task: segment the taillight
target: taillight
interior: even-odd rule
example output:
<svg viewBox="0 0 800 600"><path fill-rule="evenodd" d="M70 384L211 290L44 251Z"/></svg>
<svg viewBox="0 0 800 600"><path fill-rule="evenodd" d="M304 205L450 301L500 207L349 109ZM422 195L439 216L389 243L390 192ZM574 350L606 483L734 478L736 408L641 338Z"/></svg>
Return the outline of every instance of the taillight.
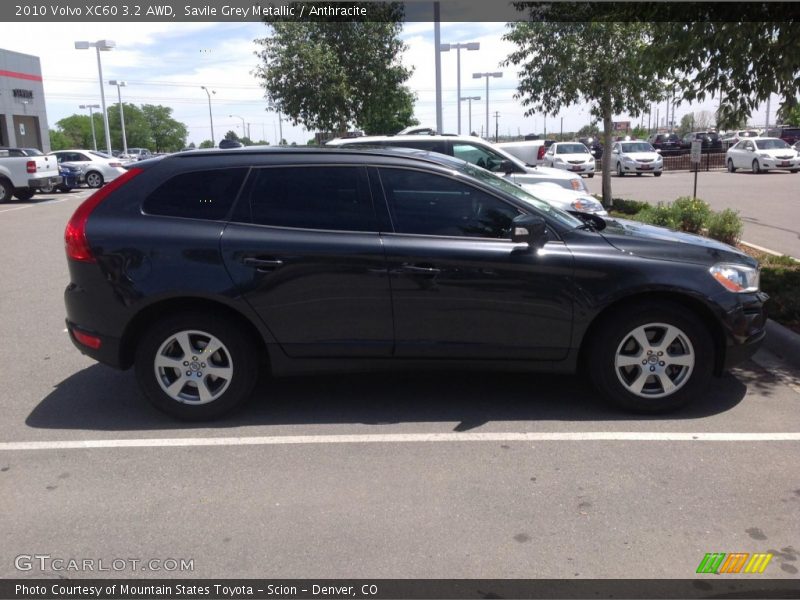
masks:
<svg viewBox="0 0 800 600"><path fill-rule="evenodd" d="M546 147L543 145L538 148L537 155L537 160L542 160L546 152Z"/></svg>
<svg viewBox="0 0 800 600"><path fill-rule="evenodd" d="M37 172L37 169L35 161L27 161L26 164L26 169L27 173L31 174Z"/></svg>
<svg viewBox="0 0 800 600"><path fill-rule="evenodd" d="M79 206L68 223L65 230L65 245L67 257L74 260L86 262L96 262L86 238L86 224L91 213L101 202L122 185L140 173L142 169L133 168L129 170L98 190Z"/></svg>
<svg viewBox="0 0 800 600"><path fill-rule="evenodd" d="M99 349L102 344L102 340L98 337L83 332L75 328L72 332L76 340L83 345L93 349Z"/></svg>

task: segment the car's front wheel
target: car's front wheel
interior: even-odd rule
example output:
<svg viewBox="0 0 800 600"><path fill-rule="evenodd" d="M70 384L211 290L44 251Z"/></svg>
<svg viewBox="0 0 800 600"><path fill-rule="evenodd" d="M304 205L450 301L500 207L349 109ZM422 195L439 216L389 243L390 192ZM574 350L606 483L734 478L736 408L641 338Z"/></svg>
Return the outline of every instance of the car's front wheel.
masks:
<svg viewBox="0 0 800 600"><path fill-rule="evenodd" d="M159 409L180 419L197 421L216 418L236 408L250 396L258 376L258 350L248 334L234 321L201 313L187 313L156 321L146 332L138 345L135 358L138 383L147 398Z"/></svg>
<svg viewBox="0 0 800 600"><path fill-rule="evenodd" d="M755 174L760 174L762 171L759 164L757 159L754 159L752 163L752 173Z"/></svg>
<svg viewBox="0 0 800 600"><path fill-rule="evenodd" d="M625 173L620 162L617 162L616 169L618 178L619 177L624 177Z"/></svg>
<svg viewBox="0 0 800 600"><path fill-rule="evenodd" d="M592 381L600 392L615 404L631 410L654 413L677 409L698 397L707 385L712 374L714 347L709 331L703 321L684 308L667 302L629 307L608 315L595 332L584 358Z"/></svg>
<svg viewBox="0 0 800 600"><path fill-rule="evenodd" d="M102 174L96 171L91 171L87 174L85 179L87 184L90 188L99 188L103 185L104 181Z"/></svg>
<svg viewBox="0 0 800 600"><path fill-rule="evenodd" d="M729 158L727 162L727 168L728 172L733 173L737 170L733 163L732 159Z"/></svg>
<svg viewBox="0 0 800 600"><path fill-rule="evenodd" d="M660 177L662 175L662 171L657 171L653 173L655 177Z"/></svg>

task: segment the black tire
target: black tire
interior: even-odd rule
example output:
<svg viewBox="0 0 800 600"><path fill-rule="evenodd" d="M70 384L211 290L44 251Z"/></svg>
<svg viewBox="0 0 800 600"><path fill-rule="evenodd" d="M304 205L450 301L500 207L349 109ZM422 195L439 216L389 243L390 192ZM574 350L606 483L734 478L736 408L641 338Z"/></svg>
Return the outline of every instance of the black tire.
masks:
<svg viewBox="0 0 800 600"><path fill-rule="evenodd" d="M592 178L594 177L594 173L589 173L588 176L588 178Z"/></svg>
<svg viewBox="0 0 800 600"><path fill-rule="evenodd" d="M642 173L641 172L637 172L636 175L638 176L642 176Z"/></svg>
<svg viewBox="0 0 800 600"><path fill-rule="evenodd" d="M732 159L729 158L727 162L727 168L729 173L735 173L737 169L734 165Z"/></svg>
<svg viewBox="0 0 800 600"><path fill-rule="evenodd" d="M139 386L149 401L158 409L182 420L197 421L214 419L232 411L248 399L258 378L259 352L251 337L235 321L200 312L191 312L165 318L154 323L147 329L136 348L135 369ZM220 350L204 358L202 347L204 340L210 342L211 336L221 343ZM195 356L187 356L177 338L179 333L186 333L185 342L189 344ZM216 378L207 371L202 372L207 369L230 370L230 376ZM207 394L218 396L203 403L198 382L202 382ZM157 368L156 359L177 362L175 367ZM174 398L161 386L174 386Z"/></svg>
<svg viewBox="0 0 800 600"><path fill-rule="evenodd" d="M51 184L47 184L46 186L38 188L38 191L43 194L50 194L54 192L58 188L54 186Z"/></svg>
<svg viewBox="0 0 800 600"><path fill-rule="evenodd" d="M757 159L754 159L753 163L752 164L752 173L755 174L760 174L763 172L762 171L759 164Z"/></svg>
<svg viewBox="0 0 800 600"><path fill-rule="evenodd" d="M666 302L659 302L624 307L607 315L594 332L583 355L593 384L609 401L628 410L646 413L657 413L675 410L700 397L710 381L714 362L714 345L710 333L702 320L684 307ZM636 329L648 325L643 331L654 348L658 348L659 332L663 343L667 325L677 332L669 348L683 350L683 355L662 350L667 356L657 355L657 351L643 348L632 335ZM693 360L691 367L674 364L662 363L662 359L668 362L670 357L677 361ZM676 391L669 393L664 385L665 377ZM617 359L634 363L627 366L616 366ZM640 394L631 390L641 381ZM647 361L643 367L640 363L640 359Z"/></svg>
<svg viewBox="0 0 800 600"><path fill-rule="evenodd" d="M61 193L66 193L70 192L75 188L71 186L61 185L57 188Z"/></svg>
<svg viewBox="0 0 800 600"><path fill-rule="evenodd" d="M793 174L798 172L798 169L793 169L789 171L789 172Z"/></svg>
<svg viewBox="0 0 800 600"><path fill-rule="evenodd" d="M86 174L85 179L88 187L93 188L99 188L103 186L104 180L102 174L97 171L90 171Z"/></svg>
<svg viewBox="0 0 800 600"><path fill-rule="evenodd" d="M12 197L13 193L13 187L8 181L4 179L0 179L0 204L10 201Z"/></svg>
<svg viewBox="0 0 800 600"><path fill-rule="evenodd" d="M654 176L656 177L660 177L662 174L662 172L660 171L656 171L658 172L654 172Z"/></svg>
<svg viewBox="0 0 800 600"><path fill-rule="evenodd" d="M616 167L618 177L624 177L625 175L625 173L622 168L621 163L618 162L617 165L617 169Z"/></svg>
<svg viewBox="0 0 800 600"><path fill-rule="evenodd" d="M27 201L33 198L35 192L28 188L18 188L14 190L14 196L18 199L22 201Z"/></svg>

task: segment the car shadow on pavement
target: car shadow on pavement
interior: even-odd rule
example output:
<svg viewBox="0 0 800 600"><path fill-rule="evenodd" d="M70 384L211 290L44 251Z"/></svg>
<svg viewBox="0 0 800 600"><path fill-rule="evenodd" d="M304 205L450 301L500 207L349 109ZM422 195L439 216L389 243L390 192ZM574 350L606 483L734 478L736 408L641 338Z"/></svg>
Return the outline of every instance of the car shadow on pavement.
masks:
<svg viewBox="0 0 800 600"><path fill-rule="evenodd" d="M728 411L742 401L750 384L761 379L761 374L743 371L737 375L728 374L713 381L706 394L682 410L664 415L641 415L625 412L608 405L580 376L462 371L432 372L395 372L300 376L273 379L262 376L249 403L231 416L208 423L184 423L161 413L141 397L132 371L121 372L99 365L93 365L63 380L34 409L26 420L27 425L34 428L115 431L237 427L259 425L386 424L425 422L455 422L454 431L468 431L494 421L630 421L699 419Z"/></svg>

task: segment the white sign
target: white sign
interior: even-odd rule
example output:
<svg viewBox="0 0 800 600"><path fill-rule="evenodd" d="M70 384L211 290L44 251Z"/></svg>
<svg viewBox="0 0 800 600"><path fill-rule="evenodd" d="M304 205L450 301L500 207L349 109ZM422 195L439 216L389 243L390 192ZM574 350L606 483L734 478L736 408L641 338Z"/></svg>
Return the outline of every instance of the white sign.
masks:
<svg viewBox="0 0 800 600"><path fill-rule="evenodd" d="M701 155L702 141L698 140L693 140L691 146L691 163L699 163L701 160Z"/></svg>

